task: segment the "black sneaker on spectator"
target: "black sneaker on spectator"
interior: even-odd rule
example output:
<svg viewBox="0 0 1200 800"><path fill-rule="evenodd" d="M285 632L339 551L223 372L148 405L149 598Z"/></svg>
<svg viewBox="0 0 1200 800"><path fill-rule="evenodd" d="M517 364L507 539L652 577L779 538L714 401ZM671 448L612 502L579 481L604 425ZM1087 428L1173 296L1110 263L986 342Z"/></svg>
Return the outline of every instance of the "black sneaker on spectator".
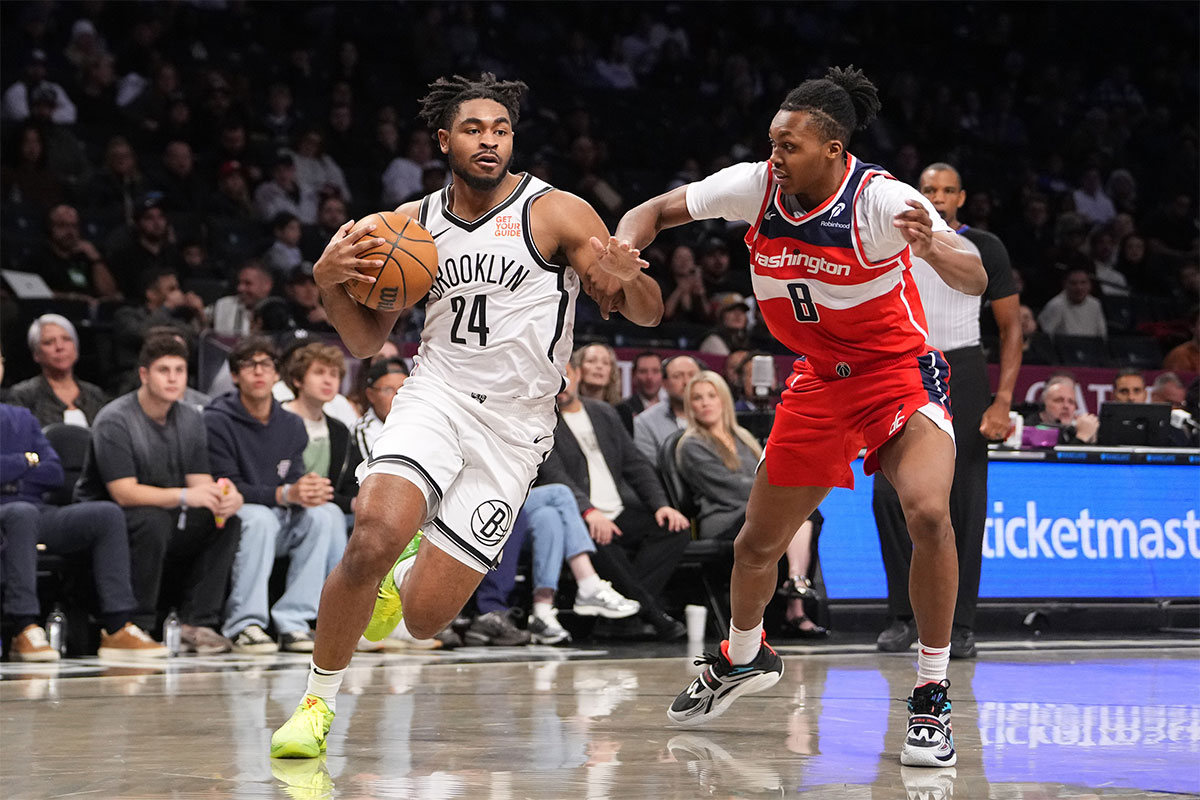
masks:
<svg viewBox="0 0 1200 800"><path fill-rule="evenodd" d="M552 645L571 642L571 635L558 621L556 609L552 607L548 611L540 615L536 613L531 615L528 620L528 630L534 643Z"/></svg>
<svg viewBox="0 0 1200 800"><path fill-rule="evenodd" d="M314 648L314 643L312 631L308 629L304 629L306 630L280 634L279 649L284 652L307 653L312 653Z"/></svg>
<svg viewBox="0 0 1200 800"><path fill-rule="evenodd" d="M623 619L638 613L641 608L640 603L625 597L612 588L610 583L602 580L600 589L592 595L588 596L577 594L573 610L579 616L598 616L610 619Z"/></svg>
<svg viewBox="0 0 1200 800"><path fill-rule="evenodd" d="M660 641L669 642L681 641L687 638L686 625L664 613L659 617L651 621L654 638Z"/></svg>
<svg viewBox="0 0 1200 800"><path fill-rule="evenodd" d="M259 625L250 625L233 637L233 651L237 653L250 654L272 654L280 650L278 645Z"/></svg>
<svg viewBox="0 0 1200 800"><path fill-rule="evenodd" d="M462 637L455 629L452 624L434 636L434 638L442 643L442 649L447 650L454 649L463 646L464 642Z"/></svg>
<svg viewBox="0 0 1200 800"><path fill-rule="evenodd" d="M532 638L528 631L521 630L514 625L508 613L493 611L476 617L467 630L464 639L466 644L476 646L515 646L528 645Z"/></svg>
<svg viewBox="0 0 1200 800"><path fill-rule="evenodd" d="M877 637L876 645L878 650L886 652L903 652L909 650L912 644L917 641L918 635L915 621L909 620L896 619L891 625Z"/></svg>

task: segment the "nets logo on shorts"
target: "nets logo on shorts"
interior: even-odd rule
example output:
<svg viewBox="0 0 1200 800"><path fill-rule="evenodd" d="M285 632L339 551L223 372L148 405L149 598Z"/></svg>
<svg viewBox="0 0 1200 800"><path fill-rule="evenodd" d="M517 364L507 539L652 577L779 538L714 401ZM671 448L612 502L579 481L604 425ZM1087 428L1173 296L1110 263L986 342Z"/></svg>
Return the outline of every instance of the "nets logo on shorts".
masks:
<svg viewBox="0 0 1200 800"><path fill-rule="evenodd" d="M513 521L513 513L511 507L506 503L500 500L489 500L479 505L472 514L471 521L471 529L477 540L488 546L494 545L501 541L508 532Z"/></svg>

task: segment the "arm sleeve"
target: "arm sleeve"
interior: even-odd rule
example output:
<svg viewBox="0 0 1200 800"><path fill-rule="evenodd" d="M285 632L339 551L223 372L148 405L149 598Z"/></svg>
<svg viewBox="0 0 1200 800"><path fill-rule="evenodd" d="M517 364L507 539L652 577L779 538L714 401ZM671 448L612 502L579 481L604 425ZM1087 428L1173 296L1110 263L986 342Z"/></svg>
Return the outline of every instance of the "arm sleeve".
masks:
<svg viewBox="0 0 1200 800"><path fill-rule="evenodd" d="M63 486L64 474L59 456L45 437L32 414L27 417L33 440L32 451L37 453L39 457L39 462L38 466L28 471L22 478L25 483L38 488L42 492Z"/></svg>
<svg viewBox="0 0 1200 800"><path fill-rule="evenodd" d="M730 471L716 453L696 439L690 438L683 442L680 452L681 473L695 495L712 499L725 498L732 494L748 499L754 482L754 476Z"/></svg>
<svg viewBox="0 0 1200 800"><path fill-rule="evenodd" d="M883 261L896 255L907 247L908 243L901 232L893 225L893 219L896 215L908 210L907 200L916 200L924 205L931 218L933 232L953 232L929 201L913 187L900 181L877 175L863 188L856 206L856 215L866 257L873 262Z"/></svg>
<svg viewBox="0 0 1200 800"><path fill-rule="evenodd" d="M702 180L688 185L686 191L686 201L689 214L696 220L722 218L731 221L741 221L752 223L756 220L763 204L770 178L769 162L736 164L721 170Z"/></svg>
<svg viewBox="0 0 1200 800"><path fill-rule="evenodd" d="M987 299L994 300L1018 294L1012 274L1011 262L1006 249L998 237L989 236L966 237L975 244L981 255L981 259L988 276L988 286L985 293Z"/></svg>

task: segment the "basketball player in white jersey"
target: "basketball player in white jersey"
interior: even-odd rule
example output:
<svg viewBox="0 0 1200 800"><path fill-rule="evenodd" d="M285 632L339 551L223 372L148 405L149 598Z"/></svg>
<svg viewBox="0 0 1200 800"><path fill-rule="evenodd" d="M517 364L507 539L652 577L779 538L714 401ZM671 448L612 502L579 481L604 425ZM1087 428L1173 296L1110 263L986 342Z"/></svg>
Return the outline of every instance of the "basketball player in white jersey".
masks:
<svg viewBox="0 0 1200 800"><path fill-rule="evenodd" d="M371 458L362 468L355 530L341 562L328 577L322 595L307 691L292 718L272 736L272 757L316 757L325 750L338 687L361 634L380 639L403 618L411 635L428 639L452 621L497 559L541 462L552 447L556 396L565 386L565 365L571 353L575 303L580 285L599 302L603 316L614 310L640 325L657 325L663 310L661 293L635 249L617 243L590 205L529 175L509 172L523 82L500 82L486 72L478 81L459 77L437 79L422 102L421 116L436 133L454 176L448 188L397 209L426 225L437 242L440 268L427 300L427 316L414 370L395 398ZM354 356L369 357L379 350L401 312L380 312L358 304L345 292L344 283L373 280L360 272L359 254L383 242L354 230L350 221L335 234L313 270L329 318ZM423 546L415 548L418 527L424 531Z"/></svg>

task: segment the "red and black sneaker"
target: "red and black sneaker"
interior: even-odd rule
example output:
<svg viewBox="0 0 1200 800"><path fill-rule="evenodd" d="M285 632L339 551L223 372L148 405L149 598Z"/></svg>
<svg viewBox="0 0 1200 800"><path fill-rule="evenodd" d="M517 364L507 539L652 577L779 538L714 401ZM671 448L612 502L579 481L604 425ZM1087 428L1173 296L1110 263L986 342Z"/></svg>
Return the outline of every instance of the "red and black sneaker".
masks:
<svg viewBox="0 0 1200 800"><path fill-rule="evenodd" d="M723 713L736 698L744 694L759 692L768 689L780 679L784 671L783 662L776 652L768 645L764 634L762 644L756 657L747 664L733 665L728 656L729 641L722 641L719 655L707 652L695 660L695 665L708 664L707 668L676 698L668 710L668 717L672 723L688 726L703 724Z"/></svg>

